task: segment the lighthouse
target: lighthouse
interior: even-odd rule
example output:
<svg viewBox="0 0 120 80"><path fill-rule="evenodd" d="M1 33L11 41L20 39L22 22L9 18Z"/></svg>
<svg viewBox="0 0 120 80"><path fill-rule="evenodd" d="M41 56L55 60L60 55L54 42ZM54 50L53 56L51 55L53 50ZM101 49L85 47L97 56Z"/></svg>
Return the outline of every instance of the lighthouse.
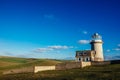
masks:
<svg viewBox="0 0 120 80"><path fill-rule="evenodd" d="M91 45L91 50L95 51L94 60L95 61L104 61L103 53L103 49L102 45L103 43L102 38L98 33L94 33L92 36L92 39L90 43Z"/></svg>
<svg viewBox="0 0 120 80"><path fill-rule="evenodd" d="M91 46L91 50L80 50L76 51L76 56L75 54L76 60L77 62L82 61L86 62L95 61L104 61L103 50L103 46L102 48L103 43L102 38L98 33L94 33L92 36L92 40L90 42Z"/></svg>

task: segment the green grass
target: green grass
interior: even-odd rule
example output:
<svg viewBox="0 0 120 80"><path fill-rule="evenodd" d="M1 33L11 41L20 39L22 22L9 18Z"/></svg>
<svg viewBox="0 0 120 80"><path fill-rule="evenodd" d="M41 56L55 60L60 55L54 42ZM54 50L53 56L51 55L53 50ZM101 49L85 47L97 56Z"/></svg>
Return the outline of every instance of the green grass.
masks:
<svg viewBox="0 0 120 80"><path fill-rule="evenodd" d="M0 61L10 62L17 63L26 63L28 61L26 59L22 58L15 58L8 57L4 58L0 58Z"/></svg>
<svg viewBox="0 0 120 80"><path fill-rule="evenodd" d="M80 69L76 69L64 70L48 71L39 72L35 74L33 73L26 73L16 74L2 75L0 76L0 80L120 80L120 64L114 64L114 65L98 66L84 67L86 68Z"/></svg>
<svg viewBox="0 0 120 80"><path fill-rule="evenodd" d="M91 66L80 69L81 68L77 69L63 70L50 71L46 71L35 73L37 74L32 73L28 73L14 74L4 75L0 74L0 80L120 80L120 64L110 64L112 65L98 66ZM1 58L0 59L0 73L5 70L13 69L17 68L28 67L36 65L53 65L63 62L67 62L65 61L56 60L46 59L33 59L19 58L7 57L3 57ZM4 63L10 63L7 65L8 64L3 64ZM1 65L2 63L3 65Z"/></svg>

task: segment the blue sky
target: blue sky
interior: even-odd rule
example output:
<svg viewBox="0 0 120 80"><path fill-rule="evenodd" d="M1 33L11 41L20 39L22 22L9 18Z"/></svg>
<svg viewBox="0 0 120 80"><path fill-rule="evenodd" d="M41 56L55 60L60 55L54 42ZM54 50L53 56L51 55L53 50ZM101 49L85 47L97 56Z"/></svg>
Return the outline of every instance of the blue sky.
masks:
<svg viewBox="0 0 120 80"><path fill-rule="evenodd" d="M104 43L103 48L104 46L104 54L106 59L116 59L120 58L120 36L119 38L120 30L120 1L118 0L0 0L0 55L3 56L14 56L21 57L42 58L46 58L63 59L73 57L75 56L75 51L78 50L83 50L90 49L90 44L88 44L88 40L90 40L93 33L97 32L102 35Z"/></svg>

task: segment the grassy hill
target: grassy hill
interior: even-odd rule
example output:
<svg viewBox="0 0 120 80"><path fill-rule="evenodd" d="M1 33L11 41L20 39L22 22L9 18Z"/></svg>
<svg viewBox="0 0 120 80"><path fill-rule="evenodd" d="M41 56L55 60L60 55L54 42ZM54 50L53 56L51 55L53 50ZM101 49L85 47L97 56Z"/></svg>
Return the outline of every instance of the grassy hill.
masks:
<svg viewBox="0 0 120 80"><path fill-rule="evenodd" d="M112 65L96 66L91 66L80 69L81 68L77 69L64 70L52 71L46 71L35 73L37 74L32 73L28 73L12 74L4 75L0 74L0 80L120 80L120 64L110 64ZM40 59L24 58L7 57L0 57L0 70L1 72L5 70L13 69L17 68L28 67L36 65L54 65L62 62L66 62L64 61L59 60L45 59Z"/></svg>
<svg viewBox="0 0 120 80"><path fill-rule="evenodd" d="M35 65L47 65L45 66L50 65L48 66L52 65L55 65L63 61L58 60L48 59L40 59L28 58L24 58L10 57L0 57L0 72L3 72L1 71L12 69L26 67L31 67Z"/></svg>
<svg viewBox="0 0 120 80"><path fill-rule="evenodd" d="M99 66L94 66L86 67L82 69L79 68L79 69L62 70L58 71L60 70L56 71L45 71L34 74L32 73L26 73L16 74L2 75L0 76L0 80L120 80L120 64L112 64L114 65Z"/></svg>

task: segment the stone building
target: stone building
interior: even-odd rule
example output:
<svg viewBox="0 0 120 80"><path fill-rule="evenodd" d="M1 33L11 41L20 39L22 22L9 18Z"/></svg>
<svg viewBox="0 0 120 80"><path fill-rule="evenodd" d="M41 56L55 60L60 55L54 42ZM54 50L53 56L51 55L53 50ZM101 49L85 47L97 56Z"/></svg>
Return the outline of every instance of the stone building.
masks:
<svg viewBox="0 0 120 80"><path fill-rule="evenodd" d="M85 50L83 51L76 51L76 61L86 61L84 62L89 61L94 61L95 51L89 50Z"/></svg>
<svg viewBox="0 0 120 80"><path fill-rule="evenodd" d="M104 61L103 53L103 49L102 44L103 44L102 37L97 33L96 33L92 35L92 40L90 42L91 46L91 50L84 50L76 51L76 55L75 58L76 56L76 60L77 62L82 61L86 61L84 62L89 61Z"/></svg>

